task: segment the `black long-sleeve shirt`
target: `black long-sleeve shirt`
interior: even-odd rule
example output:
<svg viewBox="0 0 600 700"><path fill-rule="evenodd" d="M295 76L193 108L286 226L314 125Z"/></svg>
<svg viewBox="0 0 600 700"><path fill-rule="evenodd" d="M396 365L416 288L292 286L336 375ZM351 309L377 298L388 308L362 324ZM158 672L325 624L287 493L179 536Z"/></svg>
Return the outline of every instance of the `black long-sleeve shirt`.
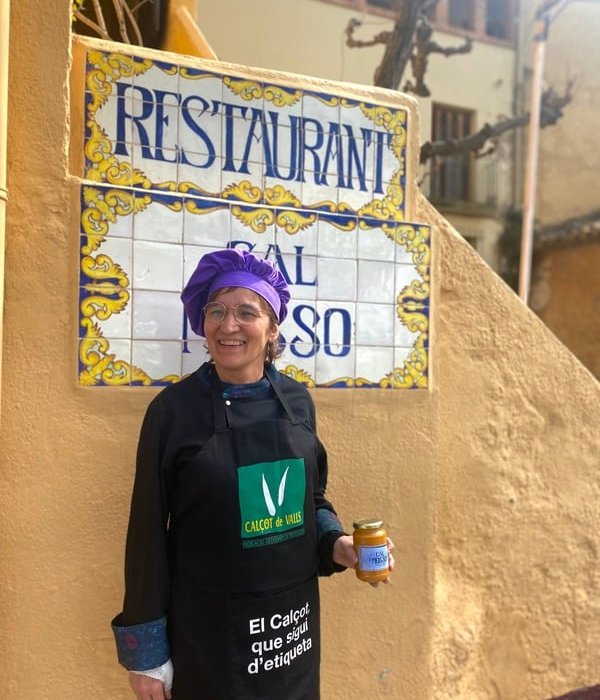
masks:
<svg viewBox="0 0 600 700"><path fill-rule="evenodd" d="M149 405L142 426L138 445L136 473L132 497L125 558L125 593L123 611L113 620L119 654L120 661L130 669L142 670L164 662L165 650L145 656L144 643L139 643L134 660L120 648L131 644L131 635L125 637L136 626L138 643L151 631L153 640L167 632L164 624L158 632L155 625L168 614L171 586L169 559L169 518L176 504L178 463L201 450L214 433L210 386L208 376L210 365L203 365L197 372L160 392ZM231 426L260 419L283 416L283 409L268 381L264 379L253 385L224 385L223 397L225 401L227 420ZM327 478L327 455L322 443L318 441L319 488L314 498L319 540L319 573L324 576L343 569L332 561L332 547L343 529L330 502L325 497ZM305 387L271 368L271 377L278 383L296 418L316 434L316 419L313 401Z"/></svg>

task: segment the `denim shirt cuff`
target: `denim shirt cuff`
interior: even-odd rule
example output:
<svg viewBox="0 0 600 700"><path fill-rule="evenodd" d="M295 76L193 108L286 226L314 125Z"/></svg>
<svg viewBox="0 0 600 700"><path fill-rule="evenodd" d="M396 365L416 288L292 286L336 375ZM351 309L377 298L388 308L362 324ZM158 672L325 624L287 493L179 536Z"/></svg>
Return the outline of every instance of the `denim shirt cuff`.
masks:
<svg viewBox="0 0 600 700"><path fill-rule="evenodd" d="M327 509L324 508L317 510L316 517L317 534L320 541L327 533L334 531L343 533L344 530L336 514Z"/></svg>
<svg viewBox="0 0 600 700"><path fill-rule="evenodd" d="M167 634L167 620L166 616L150 622L127 626L117 625L119 617L113 619L112 628L115 638L119 663L127 669L133 671L142 671L158 667L167 662L170 656L170 652Z"/></svg>

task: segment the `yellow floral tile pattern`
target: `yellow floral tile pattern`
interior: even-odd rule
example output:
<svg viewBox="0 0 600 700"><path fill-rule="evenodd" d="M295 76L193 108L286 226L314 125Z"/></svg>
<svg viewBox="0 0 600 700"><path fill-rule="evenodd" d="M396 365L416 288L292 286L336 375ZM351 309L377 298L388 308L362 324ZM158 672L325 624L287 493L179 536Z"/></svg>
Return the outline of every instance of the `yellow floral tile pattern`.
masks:
<svg viewBox="0 0 600 700"><path fill-rule="evenodd" d="M405 221L407 114L403 109L225 74L88 48L86 71L84 169L81 176L79 383L90 386L160 385L176 381L208 358L201 340L190 331L178 296L202 254L224 247L241 247L276 262L290 285L292 296L289 315L281 328L284 353L278 364L280 370L309 386L371 388L424 388L428 387L430 270L430 228Z"/></svg>

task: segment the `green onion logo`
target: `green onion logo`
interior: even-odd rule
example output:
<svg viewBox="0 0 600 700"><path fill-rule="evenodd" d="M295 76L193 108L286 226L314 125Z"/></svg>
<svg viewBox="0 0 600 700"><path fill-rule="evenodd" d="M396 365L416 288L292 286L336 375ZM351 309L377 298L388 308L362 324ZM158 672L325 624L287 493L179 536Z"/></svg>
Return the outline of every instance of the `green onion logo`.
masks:
<svg viewBox="0 0 600 700"><path fill-rule="evenodd" d="M289 459L274 462L260 463L239 468L238 474L239 499L241 518L241 535L244 547L264 546L304 534L304 503L306 488L305 466L303 459Z"/></svg>

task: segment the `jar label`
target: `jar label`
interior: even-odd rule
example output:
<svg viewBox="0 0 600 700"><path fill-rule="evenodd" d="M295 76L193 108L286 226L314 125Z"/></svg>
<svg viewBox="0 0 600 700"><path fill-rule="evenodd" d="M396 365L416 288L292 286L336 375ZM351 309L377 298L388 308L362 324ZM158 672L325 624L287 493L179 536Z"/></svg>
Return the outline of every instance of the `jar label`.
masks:
<svg viewBox="0 0 600 700"><path fill-rule="evenodd" d="M389 565L388 558L388 549L387 544L371 546L369 545L361 545L358 547L359 569L363 571L379 571L387 569Z"/></svg>

